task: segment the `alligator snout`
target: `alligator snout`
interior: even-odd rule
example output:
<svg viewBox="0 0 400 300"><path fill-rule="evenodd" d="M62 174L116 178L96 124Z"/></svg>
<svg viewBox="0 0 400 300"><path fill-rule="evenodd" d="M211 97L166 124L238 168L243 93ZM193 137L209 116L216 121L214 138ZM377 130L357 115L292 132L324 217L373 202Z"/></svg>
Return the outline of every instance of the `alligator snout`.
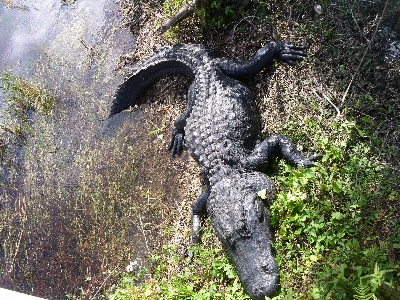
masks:
<svg viewBox="0 0 400 300"><path fill-rule="evenodd" d="M261 231L264 231L263 224L260 224L260 229L253 233L252 238L240 239L236 240L235 245L225 245L233 263L234 263L239 276L244 287L247 292L252 299L264 299L265 297L274 295L277 289L279 281L279 271L278 266L272 254L271 247L271 242L268 236Z"/></svg>
<svg viewBox="0 0 400 300"><path fill-rule="evenodd" d="M278 266L272 254L272 243L271 234L269 226L269 215L268 210L262 201L257 195L256 190L263 188L274 188L269 185L268 179L265 175L252 174L252 176L246 176L246 174L237 174L218 182L212 189L207 205L207 210L217 235L220 239L228 253L237 271L244 288L252 299L263 299L267 296L272 296L276 292L279 281L279 271Z"/></svg>

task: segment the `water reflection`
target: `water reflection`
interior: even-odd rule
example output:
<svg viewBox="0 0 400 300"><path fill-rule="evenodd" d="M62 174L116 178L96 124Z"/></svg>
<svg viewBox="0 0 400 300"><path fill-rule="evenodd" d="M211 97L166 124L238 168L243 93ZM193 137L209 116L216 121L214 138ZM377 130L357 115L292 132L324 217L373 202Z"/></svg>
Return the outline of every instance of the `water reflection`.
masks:
<svg viewBox="0 0 400 300"><path fill-rule="evenodd" d="M106 25L107 13L114 5L113 1L105 0L96 1L95 5L90 1L81 0L70 6L59 0L26 0L24 1L6 1L0 2L0 34L2 42L0 44L0 73L6 70L12 69L13 73L22 77L29 77L33 74L36 62L45 54L47 49L53 49L59 55L65 55L71 59L77 59L82 51L82 45L79 41L90 47L99 40L101 33L105 26L111 28L115 20ZM4 95L0 95L0 107L2 107Z"/></svg>

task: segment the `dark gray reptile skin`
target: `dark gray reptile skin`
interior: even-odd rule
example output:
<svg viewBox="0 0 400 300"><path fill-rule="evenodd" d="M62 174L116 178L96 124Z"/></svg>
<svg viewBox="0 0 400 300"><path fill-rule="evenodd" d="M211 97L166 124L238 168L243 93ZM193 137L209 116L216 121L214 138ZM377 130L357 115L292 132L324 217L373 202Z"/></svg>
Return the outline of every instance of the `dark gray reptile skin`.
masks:
<svg viewBox="0 0 400 300"><path fill-rule="evenodd" d="M256 115L255 106L251 92L237 79L255 74L271 63L274 58L290 64L300 61L306 56L302 49L282 41L271 43L259 50L250 61L228 58L213 58L202 45L178 45L161 49L148 59L138 63L130 77L119 87L113 102L110 115L114 115L138 102L140 96L155 80L167 74L185 73L193 80L189 90L187 111L176 120L170 148L173 155L182 153L184 145L200 166L206 183L206 187L193 206L192 223L194 243L199 241L200 219L207 211L217 235L223 244L235 266L244 287L252 299L262 299L266 296L272 296L277 290L279 279L279 271L271 250L272 244L269 223L269 213L267 207L275 196L274 184L269 177L258 171L265 167L273 154L280 151L287 160L296 166L309 167L314 165L318 156L304 156L297 151L289 139L280 135L275 135L259 143L260 129ZM263 201L257 195L257 191L267 189L267 199Z"/></svg>

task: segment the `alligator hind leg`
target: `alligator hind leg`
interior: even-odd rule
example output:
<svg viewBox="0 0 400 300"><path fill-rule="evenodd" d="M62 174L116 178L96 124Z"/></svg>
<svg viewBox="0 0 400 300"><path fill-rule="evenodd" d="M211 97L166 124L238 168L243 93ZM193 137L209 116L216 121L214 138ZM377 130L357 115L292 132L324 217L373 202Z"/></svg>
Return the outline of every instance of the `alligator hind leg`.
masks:
<svg viewBox="0 0 400 300"><path fill-rule="evenodd" d="M261 143L242 163L243 166L250 169L258 169L266 165L273 154L280 150L285 159L295 166L300 166L306 168L317 165L314 162L322 156L318 155L305 156L300 153L296 149L295 145L286 137L281 135L275 135L268 138Z"/></svg>
<svg viewBox="0 0 400 300"><path fill-rule="evenodd" d="M200 241L201 217L205 214L207 201L210 194L211 189L209 185L208 184L206 188L203 192L197 199L192 208L192 240L193 244L201 242Z"/></svg>

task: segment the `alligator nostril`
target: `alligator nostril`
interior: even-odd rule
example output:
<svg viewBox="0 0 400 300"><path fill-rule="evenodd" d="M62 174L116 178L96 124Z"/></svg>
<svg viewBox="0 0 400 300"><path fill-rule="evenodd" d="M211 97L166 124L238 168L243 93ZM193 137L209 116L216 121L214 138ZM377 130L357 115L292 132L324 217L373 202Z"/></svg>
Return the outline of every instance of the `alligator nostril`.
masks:
<svg viewBox="0 0 400 300"><path fill-rule="evenodd" d="M270 264L266 264L261 266L261 271L266 274L269 275L275 275L277 271L275 266Z"/></svg>

